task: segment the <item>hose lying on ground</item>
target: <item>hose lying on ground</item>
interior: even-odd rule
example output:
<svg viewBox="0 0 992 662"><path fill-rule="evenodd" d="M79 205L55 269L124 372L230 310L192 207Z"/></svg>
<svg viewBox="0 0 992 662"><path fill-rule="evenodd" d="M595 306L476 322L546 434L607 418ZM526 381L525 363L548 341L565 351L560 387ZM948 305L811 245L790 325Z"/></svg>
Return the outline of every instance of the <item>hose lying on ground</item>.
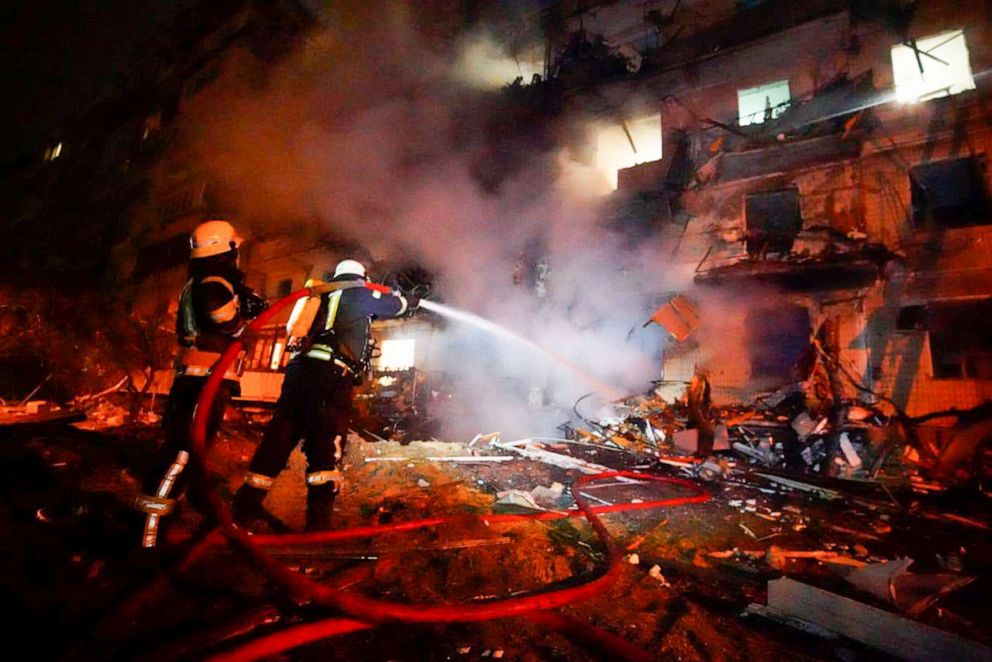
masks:
<svg viewBox="0 0 992 662"><path fill-rule="evenodd" d="M354 619L331 619L294 627L257 640L228 653L223 659L250 660L284 650L328 636L364 629L386 621L422 623L469 622L516 616L523 616L558 630L576 630L575 622L549 611L600 594L614 582L621 572L622 554L597 515L604 513L704 502L710 498L708 492L684 480L620 471L579 477L570 488L579 510L564 513L548 512L522 515L494 514L476 516L468 519L502 522L556 519L573 516L585 516L608 553L609 566L605 573L584 584L535 594L487 601L433 604L403 603L375 599L339 590L316 582L292 570L264 550L262 546L323 543L352 538L373 536L388 531L396 531L448 524L467 518L436 517L416 521L323 532L274 536L252 536L234 525L230 508L211 486L205 462L207 418L225 372L243 348L239 339L228 346L214 365L199 398L192 425L193 472L207 516L214 519L221 533L234 548L242 552L272 581L283 588L300 604L315 604L341 610ZM679 485L695 491L693 496L592 508L582 496L579 488L592 481L620 476L647 481ZM596 633L587 638L622 659L647 659L645 655L614 635L594 628ZM304 288L279 301L267 310L248 327L249 334L263 327L282 309L311 292Z"/></svg>

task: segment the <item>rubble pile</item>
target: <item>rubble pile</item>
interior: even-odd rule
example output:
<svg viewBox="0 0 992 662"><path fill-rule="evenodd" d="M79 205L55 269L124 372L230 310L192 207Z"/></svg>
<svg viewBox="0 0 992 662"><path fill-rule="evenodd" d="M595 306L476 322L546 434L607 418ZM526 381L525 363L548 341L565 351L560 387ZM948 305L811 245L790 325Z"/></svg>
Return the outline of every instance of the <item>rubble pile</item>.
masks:
<svg viewBox="0 0 992 662"><path fill-rule="evenodd" d="M41 400L29 400L13 404L0 403L0 431L37 431L81 421L85 418L85 414L73 407L62 407L57 404Z"/></svg>
<svg viewBox="0 0 992 662"><path fill-rule="evenodd" d="M981 444L969 441L977 434L963 419L977 412L941 412L948 417L960 417L963 422L947 427L942 448L926 441L927 430L917 430L913 421L885 411L881 406L850 400L824 407L807 382L792 384L758 398L747 405L715 407L707 401L698 403L691 384L682 401L667 402L652 391L616 405L621 417L587 422L587 427L564 427L568 438L630 453L639 459L681 468L683 473L708 480L765 478L783 489L804 490L829 499L839 495L838 486L873 485L919 492L942 492L959 485L980 485L987 476L987 462ZM987 432L988 421L979 430ZM970 448L972 457L962 456Z"/></svg>

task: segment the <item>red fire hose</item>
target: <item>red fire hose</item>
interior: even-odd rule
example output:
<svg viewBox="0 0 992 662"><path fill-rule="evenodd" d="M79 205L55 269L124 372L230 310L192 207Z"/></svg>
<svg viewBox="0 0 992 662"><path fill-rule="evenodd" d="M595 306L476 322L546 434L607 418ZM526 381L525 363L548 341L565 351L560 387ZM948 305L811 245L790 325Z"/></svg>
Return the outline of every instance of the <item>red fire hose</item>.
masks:
<svg viewBox="0 0 992 662"><path fill-rule="evenodd" d="M468 622L515 616L523 616L558 630L574 631L578 627L575 622L548 612L603 592L620 574L622 554L597 515L605 513L705 502L711 496L698 486L682 480L621 471L579 477L570 488L579 510L567 512L545 512L525 515L495 514L466 517L434 517L415 521L302 534L251 536L234 525L230 510L218 493L211 488L205 464L207 416L227 368L242 350L242 342L238 340L229 345L214 365L199 398L192 425L192 452L195 459L194 477L198 484L207 514L215 519L221 532L231 545L244 553L273 581L284 588L300 603L313 603L341 610L359 620L331 619L288 629L249 643L218 658L232 660L251 660L325 637L366 628L384 621L425 622ZM609 567L605 573L585 584L536 594L489 601L433 604L407 604L374 599L346 592L321 584L293 571L263 550L263 546L322 543L466 521L508 522L555 519L585 516L608 553ZM678 485L692 490L695 495L631 504L591 508L580 493L580 487L592 481L612 477L622 477ZM646 659L645 655L614 635L594 628L597 632L585 639L611 650L615 656L626 659ZM249 334L265 326L280 310L310 293L304 288L279 301L267 310L248 327Z"/></svg>

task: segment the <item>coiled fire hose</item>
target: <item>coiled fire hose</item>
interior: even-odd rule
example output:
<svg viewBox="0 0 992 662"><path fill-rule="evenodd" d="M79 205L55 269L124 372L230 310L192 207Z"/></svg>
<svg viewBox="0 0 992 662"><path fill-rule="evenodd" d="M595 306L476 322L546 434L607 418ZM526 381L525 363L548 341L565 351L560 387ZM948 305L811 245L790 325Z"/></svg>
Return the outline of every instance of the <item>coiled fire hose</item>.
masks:
<svg viewBox="0 0 992 662"><path fill-rule="evenodd" d="M242 340L236 340L228 346L213 366L199 397L192 424L193 471L206 515L214 520L220 532L232 547L246 555L267 578L284 589L299 604L314 604L342 611L353 618L335 618L295 626L260 638L216 656L218 660L253 660L327 637L369 628L386 621L419 623L472 622L508 617L522 617L582 639L586 643L608 651L616 659L649 659L647 655L615 635L550 611L600 594L614 582L621 572L622 553L597 515L605 513L665 507L706 501L711 497L705 490L687 481L624 471L581 476L572 484L571 491L578 507L578 511L441 517L339 530L283 535L250 535L235 525L229 507L211 485L205 462L207 418L226 370L243 349ZM403 603L381 600L339 590L316 582L292 570L264 550L268 546L324 543L465 521L508 522L557 519L584 515L607 551L609 564L606 572L585 584L529 595L478 602L459 602L435 604ZM684 487L693 491L694 495L631 504L591 507L581 495L580 488L590 482L613 477L623 477ZM310 289L302 289L278 301L250 324L248 334L261 329L285 307L310 294Z"/></svg>

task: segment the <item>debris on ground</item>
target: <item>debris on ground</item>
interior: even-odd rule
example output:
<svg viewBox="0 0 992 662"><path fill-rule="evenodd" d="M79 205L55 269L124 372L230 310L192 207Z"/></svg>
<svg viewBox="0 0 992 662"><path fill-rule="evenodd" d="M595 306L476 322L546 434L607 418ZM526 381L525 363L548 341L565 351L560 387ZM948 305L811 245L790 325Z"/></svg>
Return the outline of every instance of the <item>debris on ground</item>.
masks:
<svg viewBox="0 0 992 662"><path fill-rule="evenodd" d="M670 403L653 391L616 404L619 415L597 421L584 420L585 427L562 425L566 439L558 443L559 450L567 442L624 454L642 465L675 468L680 475L726 485L741 485L768 494L797 494L852 503L886 503L900 507L920 495L938 495L962 486L989 482L988 444L976 443L977 435L987 434L992 423L992 403L966 411L949 410L912 418L888 402L822 400L823 387L811 382L822 377L829 355L820 356L820 372L812 370L809 382L795 382L755 397L750 403L719 407L711 404L706 376L698 373L688 385L683 398ZM582 469L579 460L556 457L548 439L493 443L496 448L565 467L591 472L602 468L596 461ZM924 507L920 515L938 519L963 518L959 523L992 528L987 520L953 512L929 512ZM941 444L929 439L922 424L938 418L950 424Z"/></svg>
<svg viewBox="0 0 992 662"><path fill-rule="evenodd" d="M278 557L301 573L415 601L490 599L586 576L602 568L607 555L582 519L551 519L576 511L571 486L583 475L632 471L677 478L708 489L713 498L699 507L625 511L603 517L625 559L619 589L631 602L619 607L614 596L576 606L575 614L648 649L662 641L665 654L703 660L692 640L715 650L746 637L750 660L782 653L784 644L775 631L758 633L737 617L746 606L763 604L766 587L783 576L843 599L952 636L962 650L989 644L985 631L992 614L964 606L988 589L988 509L959 499L955 475L931 471L901 423L872 406L849 402L843 420L800 404L804 391L797 385L745 406L719 408L707 403L701 379L693 402L666 402L652 392L617 404L611 418L564 426L563 438L537 437L506 441L498 433L480 434L466 442L351 439L343 469L348 478L334 507L341 527L407 521L440 514L533 513L549 520L510 525L494 522L397 537L391 535L359 544L287 548ZM70 496L41 500L29 488L12 501L17 513L48 536L90 526L98 510L72 494L108 490L121 505L133 491L119 458L105 464L116 468L81 472L96 446L62 437L30 438L23 451L10 466L34 466L41 481L77 481ZM157 417L153 407L133 409L112 393L86 403L86 432L102 439L155 438ZM258 434L251 417L234 412L225 422L211 455L212 470L232 485L242 478ZM582 485L581 497L604 512L657 500L658 487L616 475ZM265 504L291 528L302 528L305 462L297 450ZM498 659L503 650L532 651L533 635L490 623L458 641L470 653ZM845 638L875 646L815 615L792 613L773 600L751 609L819 637ZM116 564L105 555L79 548L64 562L80 570L86 590L113 580ZM184 508L179 518L187 538L198 522L194 511ZM668 608L684 613L673 627L658 619ZM155 641L155 628L140 626L134 638ZM125 450L125 466L144 451ZM396 649L382 650L378 658L395 658Z"/></svg>
<svg viewBox="0 0 992 662"><path fill-rule="evenodd" d="M899 658L916 662L927 662L941 659L982 662L992 659L992 648L979 643L817 587L788 578L781 578L768 582L768 605L753 604L748 607L748 612L766 617L820 636L836 638L842 636Z"/></svg>
<svg viewBox="0 0 992 662"><path fill-rule="evenodd" d="M64 408L54 403L35 400L16 405L0 405L0 431L9 430L40 432L83 421L87 418L86 413L75 408Z"/></svg>
<svg viewBox="0 0 992 662"><path fill-rule="evenodd" d="M931 606L942 596L972 583L977 578L951 573L912 573L908 570L914 563L913 559L903 557L879 563L866 565L850 573L845 579L857 588L870 594L882 601L889 603L900 611L912 617L918 616Z"/></svg>

